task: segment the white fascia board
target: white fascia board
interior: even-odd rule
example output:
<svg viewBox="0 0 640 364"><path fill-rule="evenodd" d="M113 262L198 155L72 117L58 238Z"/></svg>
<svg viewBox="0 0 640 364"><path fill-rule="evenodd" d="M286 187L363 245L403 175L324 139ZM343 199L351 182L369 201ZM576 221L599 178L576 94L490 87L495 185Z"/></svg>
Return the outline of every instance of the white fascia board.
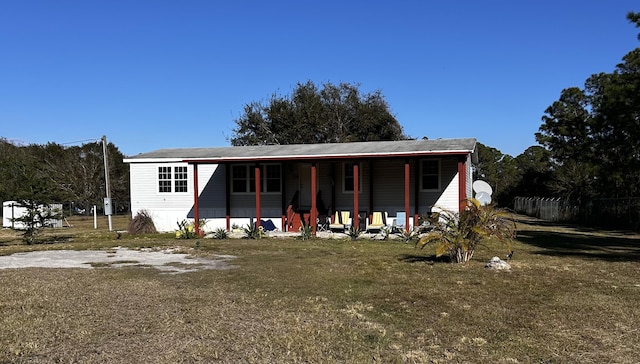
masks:
<svg viewBox="0 0 640 364"><path fill-rule="evenodd" d="M124 164L125 163L170 163L183 162L183 158L144 158L138 159L140 158L127 158L123 159Z"/></svg>
<svg viewBox="0 0 640 364"><path fill-rule="evenodd" d="M292 155L263 156L241 157L216 157L190 158L178 159L181 161L187 161L190 163L196 163L199 161L208 162L215 161L216 163L221 162L234 162L252 160L273 160L284 159L288 160L303 159L318 159L316 158L327 159L335 158L337 159L365 157L382 157L405 156L436 155L467 154L471 153L474 151L466 150L437 150L433 151L422 151L400 152L370 153L336 154L328 154L316 155L318 154L302 155L298 154Z"/></svg>

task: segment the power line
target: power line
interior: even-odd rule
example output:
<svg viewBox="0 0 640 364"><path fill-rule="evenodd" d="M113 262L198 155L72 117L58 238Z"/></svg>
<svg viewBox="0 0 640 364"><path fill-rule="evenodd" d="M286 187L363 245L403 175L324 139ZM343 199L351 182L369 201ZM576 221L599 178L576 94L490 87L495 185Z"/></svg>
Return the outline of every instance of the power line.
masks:
<svg viewBox="0 0 640 364"><path fill-rule="evenodd" d="M81 143L88 142L96 142L101 140L101 138L95 138L91 139L88 139L76 141L63 143L60 143L60 145L68 145Z"/></svg>

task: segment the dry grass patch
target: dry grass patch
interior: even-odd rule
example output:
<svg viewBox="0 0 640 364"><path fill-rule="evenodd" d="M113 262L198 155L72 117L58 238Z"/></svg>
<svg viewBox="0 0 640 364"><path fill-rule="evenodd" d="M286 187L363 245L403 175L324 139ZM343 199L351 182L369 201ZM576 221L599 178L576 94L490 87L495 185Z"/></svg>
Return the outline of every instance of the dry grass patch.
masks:
<svg viewBox="0 0 640 364"><path fill-rule="evenodd" d="M635 363L640 344L640 315L635 308L640 297L637 237L610 233L590 233L566 227L543 226L524 220L519 227L524 236L516 244L512 272L491 272L482 267L493 255L505 256L498 246L481 246L472 261L463 266L436 261L433 250L418 251L400 242L313 240L201 240L197 250L193 241L177 240L166 235L137 238L127 235L116 241L110 233L83 235L90 232L68 230L74 241L35 247L44 248L166 247L178 244L202 257L225 254L238 256L233 270L164 275L147 268L127 268L91 270L59 269L0 270L0 362L153 362L157 363L196 362L372 362L409 363L487 362L504 363L553 362L597 363L604 362ZM0 254L29 247L17 244L0 246Z"/></svg>

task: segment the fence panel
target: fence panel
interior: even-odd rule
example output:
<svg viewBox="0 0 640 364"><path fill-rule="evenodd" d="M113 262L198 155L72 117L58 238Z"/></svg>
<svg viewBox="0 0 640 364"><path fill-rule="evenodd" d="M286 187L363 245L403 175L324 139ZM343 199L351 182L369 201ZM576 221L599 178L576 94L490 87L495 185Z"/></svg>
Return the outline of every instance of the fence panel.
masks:
<svg viewBox="0 0 640 364"><path fill-rule="evenodd" d="M626 229L640 231L640 198L636 197L622 198L601 198L589 200L581 206L558 198L524 197L515 197L514 202L514 210L519 213L549 221L578 223L592 227Z"/></svg>

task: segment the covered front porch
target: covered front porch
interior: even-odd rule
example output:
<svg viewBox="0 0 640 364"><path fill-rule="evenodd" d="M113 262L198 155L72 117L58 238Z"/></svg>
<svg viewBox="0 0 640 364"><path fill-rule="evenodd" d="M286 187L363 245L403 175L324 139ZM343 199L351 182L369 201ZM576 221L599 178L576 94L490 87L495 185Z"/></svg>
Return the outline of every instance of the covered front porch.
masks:
<svg viewBox="0 0 640 364"><path fill-rule="evenodd" d="M386 155L355 158L349 155L339 158L335 156L310 158L236 159L232 161L212 160L184 160L193 166L193 207L190 215L196 223L196 231L200 231L199 220L224 218L224 227L230 231L236 219L247 218L259 226L263 220L272 220L282 232L298 232L302 225L311 226L313 236L320 230L327 229L327 218L333 223L336 211L348 211L350 218L349 225L365 230L374 212L379 211L388 216L387 225L398 225L407 230L416 224L421 214L429 213L434 206L455 210L464 209L464 201L467 197L470 155L466 152L415 156L392 156ZM216 172L207 183L205 189L199 186L199 166L216 164Z"/></svg>

